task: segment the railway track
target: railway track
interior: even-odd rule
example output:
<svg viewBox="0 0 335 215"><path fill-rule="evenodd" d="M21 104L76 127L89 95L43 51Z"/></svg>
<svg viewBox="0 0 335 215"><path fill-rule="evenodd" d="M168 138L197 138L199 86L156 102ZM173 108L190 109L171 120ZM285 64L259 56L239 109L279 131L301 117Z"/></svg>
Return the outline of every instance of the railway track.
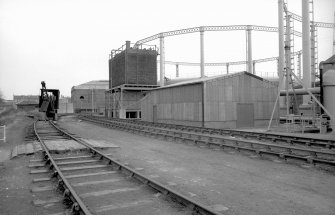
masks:
<svg viewBox="0 0 335 215"><path fill-rule="evenodd" d="M310 137L299 136L292 134L282 134L267 132L266 133L253 131L254 132L234 129L225 129L205 128L190 126L179 125L160 123L154 123L142 121L135 120L131 120L131 124L135 124L148 126L152 126L161 128L165 128L184 131L215 135L233 136L266 141L276 142L283 143L287 143L291 145L297 145L315 147L322 148L335 149L335 139L310 138ZM113 121L125 122L129 122L129 120L117 119L113 119ZM102 117L96 117L87 115L87 117L98 119Z"/></svg>
<svg viewBox="0 0 335 215"><path fill-rule="evenodd" d="M113 128L154 137L161 137L168 140L179 141L196 144L202 147L207 147L217 149L233 149L239 151L244 151L253 152L260 156L266 155L275 156L284 160L292 159L305 161L310 164L324 164L332 166L335 166L335 145L334 140L311 139L282 135L271 138L275 134L272 134L263 138L257 133L249 136L250 132L236 134L234 130L232 133L226 133L231 130L210 129L164 124L150 123L138 121L116 120L111 120L100 117L88 116L79 116L79 118L90 122ZM272 141L269 143L269 139Z"/></svg>
<svg viewBox="0 0 335 215"><path fill-rule="evenodd" d="M34 182L38 185L33 189L35 193L56 190L61 191L62 198L43 200L38 200L37 204L56 202L64 202L68 207L67 212L74 214L184 214L222 214L209 207L195 201L144 175L126 166L115 160L109 155L92 147L84 141L72 135L58 127L51 122L43 121L37 121L34 125L34 130L37 138L44 149L44 158L41 160L31 160L30 164L31 172L34 176ZM51 153L48 149L48 145L44 141L51 140L63 139L75 140L87 148L79 152L72 152L64 154L59 154ZM55 214L65 214L59 207ZM50 182L56 182L57 186L50 184ZM49 185L44 185L48 181Z"/></svg>

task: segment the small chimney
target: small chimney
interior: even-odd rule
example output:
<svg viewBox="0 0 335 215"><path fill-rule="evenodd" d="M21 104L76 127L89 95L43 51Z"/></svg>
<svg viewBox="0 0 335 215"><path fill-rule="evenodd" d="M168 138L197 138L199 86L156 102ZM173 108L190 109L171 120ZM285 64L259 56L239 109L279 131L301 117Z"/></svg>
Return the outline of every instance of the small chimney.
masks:
<svg viewBox="0 0 335 215"><path fill-rule="evenodd" d="M130 47L130 41L126 41L126 49L129 49Z"/></svg>

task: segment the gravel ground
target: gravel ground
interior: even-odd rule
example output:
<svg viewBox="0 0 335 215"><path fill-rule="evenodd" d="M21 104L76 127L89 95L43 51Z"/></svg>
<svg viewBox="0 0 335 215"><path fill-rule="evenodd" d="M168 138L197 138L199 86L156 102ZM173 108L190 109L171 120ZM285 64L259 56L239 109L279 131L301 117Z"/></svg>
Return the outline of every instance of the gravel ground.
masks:
<svg viewBox="0 0 335 215"><path fill-rule="evenodd" d="M24 156L17 157L9 161L11 149L20 144L24 143L24 138L26 134L26 129L33 121L32 119L28 118L24 112L12 112L12 113L1 118L1 121L7 125L7 139L6 143L1 142L0 145L0 215L10 215L45 214L49 210L45 208L38 208L32 205L32 201L35 197L33 193L31 193L32 182L33 176L29 174L30 169L28 168L29 160L40 158L40 155Z"/></svg>
<svg viewBox="0 0 335 215"><path fill-rule="evenodd" d="M57 123L69 131L85 138L91 139L104 140L120 146L120 148L108 150L114 158L134 168L162 183L168 185L181 193L205 204L217 208L226 214L253 214L257 215L284 214L290 215L297 214L334 214L335 208L335 174L306 167L261 159L239 153L216 151L211 149L201 148L195 146L149 138L125 132L105 128L81 121L72 117L64 117Z"/></svg>
<svg viewBox="0 0 335 215"><path fill-rule="evenodd" d="M299 166L265 160L232 152L215 151L210 149L201 148L190 145L159 140L101 127L80 121L72 117L64 117L58 123L71 132L88 139L104 140L120 146L120 148L109 150L113 157L164 184L204 204L217 208L225 214L255 214L259 215L278 214L334 214L335 208L335 175L330 172L320 171L314 168L303 168ZM23 142L26 128L32 121L21 113L17 113L7 118L6 123L8 127L8 143L0 143L0 214L45 214L46 209L33 206L31 201L36 197L30 192L32 176L28 174L29 170L27 166L29 159L40 158L40 155L18 157L12 160L8 160L11 148Z"/></svg>

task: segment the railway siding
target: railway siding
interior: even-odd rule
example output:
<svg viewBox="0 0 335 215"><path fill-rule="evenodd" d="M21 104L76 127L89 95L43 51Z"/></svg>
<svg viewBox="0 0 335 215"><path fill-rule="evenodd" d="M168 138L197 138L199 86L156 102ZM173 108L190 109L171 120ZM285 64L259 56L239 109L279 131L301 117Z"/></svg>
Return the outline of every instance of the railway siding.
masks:
<svg viewBox="0 0 335 215"><path fill-rule="evenodd" d="M128 122L124 120L109 120L99 117L85 116L80 116L81 119L109 127L125 130L130 132L144 135L158 138L160 137L166 140L179 141L190 143L204 147L212 147L224 149L227 148L239 151L246 151L253 152L260 156L265 155L277 156L277 157L285 160L292 159L302 160L310 164L324 164L332 166L335 166L335 153L332 147L326 147L323 143L321 147L310 147L312 144L297 145L297 146L291 144L297 140L298 137L291 137L294 139L290 141L285 140L284 143L276 141L270 142L250 139L246 138L231 136L224 136L216 134L205 134L201 128L193 129L194 127L188 128L184 126L180 129L170 128L170 125L164 125L156 126L156 124L151 124L144 122L144 123L136 121ZM327 139L327 144L333 146L334 143ZM311 139L309 140L315 143L316 139Z"/></svg>
<svg viewBox="0 0 335 215"><path fill-rule="evenodd" d="M35 178L34 183L42 183L54 180L52 179L57 177L57 189L62 191L64 199L63 201L71 206L71 213L90 214L108 214L112 211L118 214L187 214L195 213L202 214L220 214L219 212L188 197L140 173L115 160L108 155L92 147L83 140L71 135L50 122L37 122L34 127L38 139L44 149L44 159L31 161L30 168L32 168L31 174L44 176ZM71 139L85 146L87 150L63 155L54 154L48 150L48 146L44 143L44 139L56 141L58 136L60 140L67 139ZM52 185L35 187L33 192L43 192L52 190ZM35 200L36 205L44 205L53 202L60 202L59 198L44 201L40 199ZM52 136L47 136L49 132Z"/></svg>

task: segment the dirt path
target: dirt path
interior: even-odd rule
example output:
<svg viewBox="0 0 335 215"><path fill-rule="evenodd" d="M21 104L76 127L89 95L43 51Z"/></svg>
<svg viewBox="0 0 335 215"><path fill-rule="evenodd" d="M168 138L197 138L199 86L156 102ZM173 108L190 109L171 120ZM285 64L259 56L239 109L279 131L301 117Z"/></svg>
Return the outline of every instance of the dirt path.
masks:
<svg viewBox="0 0 335 215"><path fill-rule="evenodd" d="M44 214L45 209L41 208L36 208L32 203L33 195L30 191L32 181L32 177L29 173L29 168L27 167L30 159L40 158L40 155L24 156L19 157L9 160L11 151L14 146L23 144L27 126L31 124L33 120L27 117L24 112L13 113L2 118L2 122L5 122L7 127L7 139L6 143L1 142L0 145L0 215L15 215L20 214L24 215L31 214Z"/></svg>

